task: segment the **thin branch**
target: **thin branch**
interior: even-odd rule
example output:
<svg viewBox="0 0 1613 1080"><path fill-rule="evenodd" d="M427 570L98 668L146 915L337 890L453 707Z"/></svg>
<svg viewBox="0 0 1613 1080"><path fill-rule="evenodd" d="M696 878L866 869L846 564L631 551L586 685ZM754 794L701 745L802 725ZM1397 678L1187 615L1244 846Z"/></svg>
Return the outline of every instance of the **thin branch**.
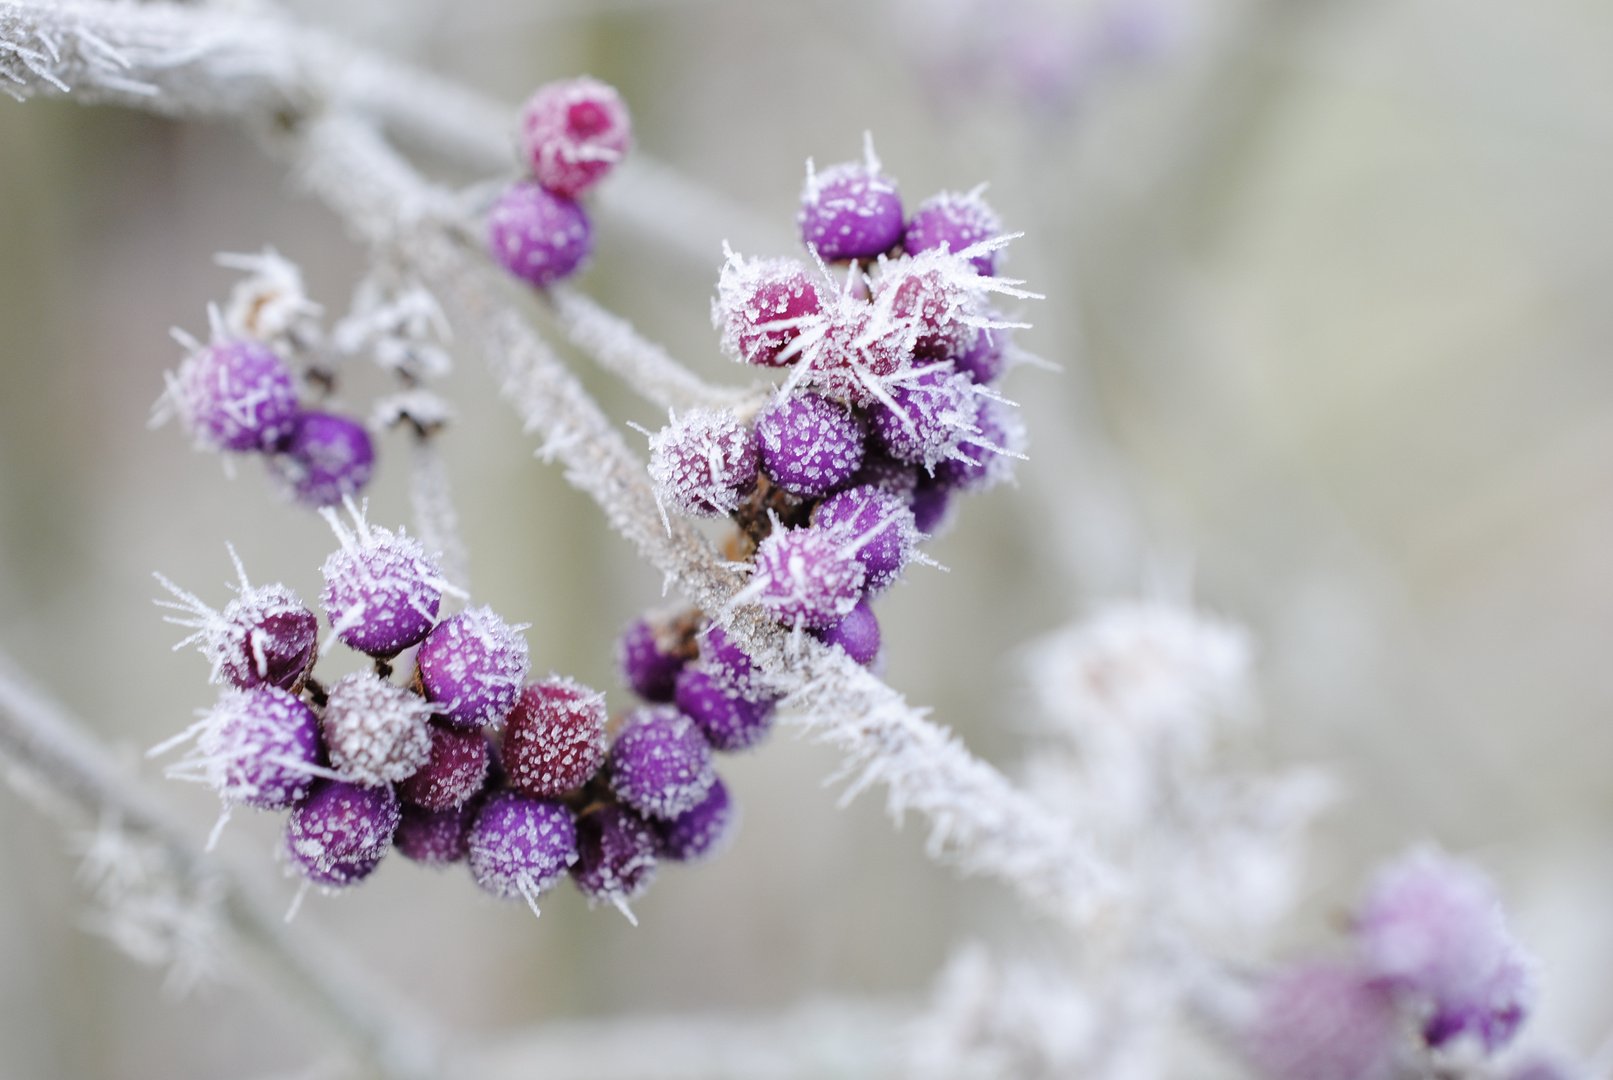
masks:
<svg viewBox="0 0 1613 1080"><path fill-rule="evenodd" d="M434 435L428 434L416 438L413 445L408 487L413 519L418 537L428 552L440 553L440 562L444 575L451 584L468 593L470 589L468 552L459 532L458 516L452 501L450 476Z"/></svg>

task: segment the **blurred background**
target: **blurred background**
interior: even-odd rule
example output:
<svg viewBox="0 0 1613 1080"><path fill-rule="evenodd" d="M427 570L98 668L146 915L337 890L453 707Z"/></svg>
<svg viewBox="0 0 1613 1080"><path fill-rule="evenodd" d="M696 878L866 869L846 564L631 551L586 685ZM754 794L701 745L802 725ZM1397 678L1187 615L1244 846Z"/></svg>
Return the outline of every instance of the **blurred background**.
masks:
<svg viewBox="0 0 1613 1080"><path fill-rule="evenodd" d="M1258 642L1263 724L1234 749L1241 761L1326 765L1346 792L1316 834L1304 902L1276 950L1327 942L1375 862L1426 839L1477 859L1497 876L1524 938L1544 960L1537 1034L1589 1054L1613 1024L1613 211L1613 5L1586 0L510 0L298 4L302 16L516 104L540 82L587 72L618 85L633 110L639 149L732 200L739 219L698 264L607 221L584 287L713 380L746 377L720 356L708 313L724 237L776 235L776 254L793 253L793 214L804 167L857 157L867 128L908 201L980 184L1018 239L1005 270L1042 293L1019 343L1064 370L1016 369L1005 392L1024 404L1033 444L1018 486L968 501L932 552L951 572L918 567L882 604L891 683L999 766L1015 768L1028 726L1017 649L1107 599L1162 591L1248 625ZM333 538L318 517L277 501L254 462L232 479L174 428L147 431L147 413L181 354L167 328L206 333L205 308L237 280L211 256L272 246L298 263L331 320L346 311L364 253L238 129L60 102L0 105L0 642L205 833L217 811L212 793L167 782L139 755L212 701L204 663L159 616L154 569L222 607L233 541L255 582L282 580L310 599ZM459 1039L568 1018L669 1011L750 1013L841 995L917 1004L958 940L1027 943L1041 932L1001 887L958 879L922 856L923 828L892 829L875 794L836 810L832 754L783 733L723 771L747 815L736 846L711 865L669 868L638 907L639 928L561 888L542 915L486 901L461 871L437 874L395 858L351 896L310 898L302 912ZM85 933L69 838L8 789L0 789L0 1078L293 1075L322 1052L319 1029L247 983L168 1000L155 973ZM460 417L446 437L477 600L530 627L534 673L567 672L628 704L611 662L617 629L660 598L660 582L524 437L476 357L465 353L445 387ZM382 439L372 519L407 521L402 437ZM277 819L238 814L222 847L272 876ZM658 426L656 412L579 361L578 369L617 419ZM355 362L342 396L361 415L385 380Z"/></svg>

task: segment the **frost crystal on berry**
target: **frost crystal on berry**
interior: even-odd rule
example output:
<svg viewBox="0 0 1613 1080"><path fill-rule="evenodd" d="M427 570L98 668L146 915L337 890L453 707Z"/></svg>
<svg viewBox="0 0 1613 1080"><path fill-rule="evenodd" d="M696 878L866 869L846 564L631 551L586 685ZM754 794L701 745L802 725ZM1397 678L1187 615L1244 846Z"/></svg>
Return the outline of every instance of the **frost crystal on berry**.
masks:
<svg viewBox="0 0 1613 1080"><path fill-rule="evenodd" d="M234 686L245 688L267 685L294 691L314 661L317 644L317 619L294 592L280 584L252 588L232 547L240 582L239 594L220 613L158 573L156 577L180 603L157 602L162 606L186 613L187 618L166 617L165 621L195 629L195 633L175 645L176 649L195 643L212 665L211 682L218 682L221 676Z"/></svg>
<svg viewBox="0 0 1613 1080"><path fill-rule="evenodd" d="M699 803L716 778L711 759L711 746L691 719L667 705L642 707L629 714L610 751L609 765L612 788L623 802L648 817L673 818Z"/></svg>
<svg viewBox="0 0 1613 1080"><path fill-rule="evenodd" d="M696 722L714 749L724 752L733 752L749 748L763 740L769 731L774 705L771 700L755 700L739 694L703 670L688 666L677 676L676 703L681 711Z"/></svg>
<svg viewBox="0 0 1613 1080"><path fill-rule="evenodd" d="M722 686L725 691L758 704L775 702L777 696L768 689L761 673L747 654L731 640L720 626L712 624L700 635L698 667Z"/></svg>
<svg viewBox="0 0 1613 1080"><path fill-rule="evenodd" d="M784 490L810 498L821 496L846 482L862 464L866 440L863 422L847 408L812 392L778 398L758 415L756 425L764 466L769 476Z"/></svg>
<svg viewBox="0 0 1613 1080"><path fill-rule="evenodd" d="M322 568L325 585L321 600L335 635L352 648L373 656L390 656L423 639L433 625L443 592L452 589L435 563L427 558L421 544L403 533L369 525L349 499L348 506L356 528L348 530L329 507L321 510L342 547L328 557Z"/></svg>
<svg viewBox="0 0 1613 1080"><path fill-rule="evenodd" d="M536 896L555 885L577 858L577 834L572 812L557 802L534 799L507 790L491 796L476 817L468 838L469 867L478 884L489 893L504 899L524 897L536 913Z"/></svg>
<svg viewBox="0 0 1613 1080"><path fill-rule="evenodd" d="M573 879L592 907L604 902L613 903L631 922L638 922L626 905L644 893L653 880L657 862L658 838L653 827L635 811L619 804L610 803L582 815L577 822L579 859L569 868Z"/></svg>
<svg viewBox="0 0 1613 1080"><path fill-rule="evenodd" d="M807 267L794 259L747 259L730 251L718 279L718 295L712 306L713 323L722 329L722 350L741 362L763 366L780 366L793 362L799 349L792 347L807 326L816 323L821 307L818 290Z"/></svg>
<svg viewBox="0 0 1613 1080"><path fill-rule="evenodd" d="M316 886L323 892L332 894L353 886L368 877L378 866L381 861L381 856L325 864L314 860L295 848L289 848L287 852L292 865L309 884Z"/></svg>
<svg viewBox="0 0 1613 1080"><path fill-rule="evenodd" d="M426 635L417 659L422 684L437 714L461 726L495 725L502 721L520 695L530 664L527 643L515 627L511 627L488 606L467 609L441 622Z"/></svg>
<svg viewBox="0 0 1613 1080"><path fill-rule="evenodd" d="M465 858L468 852L469 833L480 806L468 803L461 806L437 810L406 804L402 807L400 821L393 842L398 852L413 861L432 866L448 865Z"/></svg>
<svg viewBox="0 0 1613 1080"><path fill-rule="evenodd" d="M913 511L899 498L873 487L852 487L825 500L814 509L813 524L831 534L842 546L850 549L865 571L865 587L871 591L883 590L897 580L907 563L914 558L921 535L914 524Z"/></svg>
<svg viewBox="0 0 1613 1080"><path fill-rule="evenodd" d="M291 433L298 408L292 374L278 355L266 346L249 340L229 340L206 346L191 354L167 380L167 390L154 411L157 422L175 412L200 449L241 452L272 451Z"/></svg>
<svg viewBox="0 0 1613 1080"><path fill-rule="evenodd" d="M648 467L659 507L687 516L717 517L732 513L757 484L759 448L757 436L726 409L693 408L650 437L650 459Z"/></svg>
<svg viewBox="0 0 1613 1080"><path fill-rule="evenodd" d="M305 704L287 692L269 685L248 689L227 689L199 723L178 738L196 734L196 746L185 758L167 770L169 776L202 781L212 788L226 805L243 804L266 810L283 810L308 794L319 771L320 744L317 718ZM151 752L158 753L177 742L172 739Z"/></svg>
<svg viewBox="0 0 1613 1080"><path fill-rule="evenodd" d="M653 822L660 837L660 856L682 862L696 862L713 857L730 844L737 830L739 817L738 809L720 778L715 778L707 795L695 806L669 821Z"/></svg>
<svg viewBox="0 0 1613 1080"><path fill-rule="evenodd" d="M798 218L803 242L815 249L821 258L832 262L846 259L871 258L893 247L901 238L903 230L903 209L895 182L881 172L880 163L874 155L871 136L865 139L865 161L837 164L817 173L809 162Z"/></svg>
<svg viewBox="0 0 1613 1080"><path fill-rule="evenodd" d="M365 670L346 675L329 690L323 721L324 736L332 765L346 780L372 787L402 780L412 775L431 758L432 730L428 722L432 708L418 696Z"/></svg>
<svg viewBox="0 0 1613 1080"><path fill-rule="evenodd" d="M980 331L971 315L981 280L972 270L968 261L938 250L884 264L875 288L875 304L889 305L890 316L912 327L915 355L924 361L947 360L968 351Z"/></svg>
<svg viewBox="0 0 1613 1080"><path fill-rule="evenodd" d="M855 295L843 293L826 302L822 322L803 331L801 355L791 379L817 388L832 398L863 406L889 397L886 388L893 377L913 366L915 332L909 321L896 318L888 303L871 304Z"/></svg>
<svg viewBox="0 0 1613 1080"><path fill-rule="evenodd" d="M361 491L370 479L374 456L371 440L363 425L347 417L309 410L298 415L288 440L282 445L280 453L270 459L270 467L292 498L304 505L317 508L334 505Z"/></svg>
<svg viewBox="0 0 1613 1080"><path fill-rule="evenodd" d="M605 730L608 719L604 696L569 678L554 676L526 687L507 718L502 745L502 760L510 787L535 797L555 796L580 787L598 771L606 756Z"/></svg>
<svg viewBox="0 0 1613 1080"><path fill-rule="evenodd" d="M1017 410L1001 401L988 398L979 401L975 424L976 432L960 438L955 456L937 464L935 476L949 487L977 492L986 490L1013 479L1013 462L1023 458L1028 442L1026 427Z"/></svg>
<svg viewBox="0 0 1613 1080"><path fill-rule="evenodd" d="M932 249L945 248L955 255L982 241L994 238L1001 232L1001 222L997 215L981 196L981 187L967 193L943 192L924 200L915 210L907 224L902 244L906 252L915 255ZM988 249L969 260L979 274L989 276L995 274L996 252Z"/></svg>
<svg viewBox="0 0 1613 1080"><path fill-rule="evenodd" d="M501 197L490 212L487 227L487 248L495 260L513 275L535 286L543 287L573 274L588 257L593 246L591 225L582 207L569 198L551 193L535 183L522 182L514 185Z"/></svg>
<svg viewBox="0 0 1613 1080"><path fill-rule="evenodd" d="M366 787L340 781L321 780L317 783L312 793L292 810L288 820L286 837L290 850L304 866L329 871L346 864L378 860L387 852L400 819L400 805L390 789L385 787Z"/></svg>
<svg viewBox="0 0 1613 1080"><path fill-rule="evenodd" d="M526 101L521 114L523 155L540 185L558 194L573 198L600 181L627 153L632 138L629 112L614 87L591 78L552 82L540 88Z"/></svg>
<svg viewBox="0 0 1613 1080"><path fill-rule="evenodd" d="M960 441L977 431L978 407L974 385L964 376L943 370L933 370L917 376L893 389L891 406L881 405L871 410L871 424L874 434L893 458L925 467L933 473L938 464L957 455Z"/></svg>
<svg viewBox="0 0 1613 1080"><path fill-rule="evenodd" d="M775 530L758 546L750 584L735 597L736 603L753 602L767 609L779 622L808 629L828 629L848 614L862 594L865 578L864 566L829 533L817 528Z"/></svg>
<svg viewBox="0 0 1613 1080"><path fill-rule="evenodd" d="M672 701L677 674L689 660L687 656L664 646L657 628L647 619L638 619L629 625L618 640L617 661L624 680L640 697L653 702Z"/></svg>
<svg viewBox="0 0 1613 1080"><path fill-rule="evenodd" d="M413 774L398 784L397 793L404 802L429 810L447 810L461 806L481 789L489 769L490 753L487 737L479 730L465 731L435 724L430 726L431 749L429 759Z"/></svg>
<svg viewBox="0 0 1613 1080"><path fill-rule="evenodd" d="M1312 963L1285 971L1272 978L1259 992L1254 1020L1243 1036L1245 1048L1253 1062L1269 1080L1386 1080L1392 1073L1398 1031L1393 1004L1385 988L1357 970L1336 964Z"/></svg>

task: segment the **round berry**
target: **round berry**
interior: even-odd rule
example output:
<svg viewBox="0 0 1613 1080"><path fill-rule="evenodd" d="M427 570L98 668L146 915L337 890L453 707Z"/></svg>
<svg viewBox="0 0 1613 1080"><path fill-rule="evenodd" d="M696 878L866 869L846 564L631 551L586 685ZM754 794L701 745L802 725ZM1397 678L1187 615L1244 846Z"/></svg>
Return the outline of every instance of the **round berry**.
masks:
<svg viewBox="0 0 1613 1080"><path fill-rule="evenodd" d="M672 818L694 806L705 796L715 778L711 757L711 746L690 718L668 706L647 706L629 714L610 751L611 787L623 802L648 817Z"/></svg>
<svg viewBox="0 0 1613 1080"><path fill-rule="evenodd" d="M549 192L535 183L521 182L512 186L495 204L488 217L487 245L491 256L510 273L535 286L544 287L569 276L579 269L593 249L591 225L582 207L569 198Z"/></svg>
<svg viewBox="0 0 1613 1080"><path fill-rule="evenodd" d="M706 796L698 804L671 820L654 822L660 841L660 857L683 862L695 862L715 856L732 841L739 823L738 809L720 778L715 778Z"/></svg>
<svg viewBox="0 0 1613 1080"><path fill-rule="evenodd" d="M803 241L827 261L870 258L891 249L901 238L903 230L903 209L895 183L867 164L852 162L832 166L820 172L809 171L802 193L798 221Z"/></svg>
<svg viewBox="0 0 1613 1080"><path fill-rule="evenodd" d="M206 717L190 762L201 769L202 777L226 804L242 803L264 810L284 810L310 793L314 783L312 772L321 758L317 718L306 705L286 691L267 685L250 689L227 689Z"/></svg>
<svg viewBox="0 0 1613 1080"><path fill-rule="evenodd" d="M631 125L628 110L614 87L589 77L549 83L539 88L526 102L521 113L521 149L539 185L557 194L573 198L597 183L625 156L631 144Z"/></svg>
<svg viewBox="0 0 1613 1080"><path fill-rule="evenodd" d="M648 469L653 482L658 506L686 516L719 517L732 513L757 485L759 449L757 436L726 409L693 408L651 437Z"/></svg>
<svg viewBox="0 0 1613 1080"><path fill-rule="evenodd" d="M592 906L606 901L621 907L643 894L653 880L657 862L658 838L654 829L643 817L628 807L611 803L585 813L577 820L578 860L569 868L573 880Z"/></svg>
<svg viewBox="0 0 1613 1080"><path fill-rule="evenodd" d="M844 547L848 547L865 569L865 588L872 591L883 590L895 581L915 554L920 535L915 525L913 512L900 498L873 487L852 487L828 498L813 510L813 525L829 533Z"/></svg>
<svg viewBox="0 0 1613 1080"><path fill-rule="evenodd" d="M529 903L539 894L553 886L577 858L577 834L572 812L558 802L534 799L508 790L492 795L478 813L468 836L468 864L478 884L491 894L506 899L525 897Z"/></svg>
<svg viewBox="0 0 1613 1080"><path fill-rule="evenodd" d="M1001 233L1001 220L976 190L968 193L942 192L922 202L913 213L907 224L903 240L904 251L915 255L931 249L945 249L956 255L975 244L995 237ZM978 274L990 276L995 273L996 252L990 251L972 255L969 261Z"/></svg>
<svg viewBox="0 0 1613 1080"><path fill-rule="evenodd" d="M813 392L778 398L757 416L756 425L765 470L778 486L791 493L810 498L820 497L847 481L860 468L865 452L866 435L862 421L852 411Z"/></svg>
<svg viewBox="0 0 1613 1080"><path fill-rule="evenodd" d="M911 328L915 355L925 361L947 360L968 350L979 333L975 325L963 318L974 304L974 285L978 280L967 262L943 252L933 252L915 258L905 257L884 266L875 293L876 304L888 306L892 318Z"/></svg>
<svg viewBox="0 0 1613 1080"><path fill-rule="evenodd" d="M465 858L468 852L469 833L480 805L467 803L461 806L436 810L407 804L402 807L400 822L392 841L399 853L413 861L432 866L448 865Z"/></svg>
<svg viewBox="0 0 1613 1080"><path fill-rule="evenodd" d="M368 877L378 866L381 861L380 857L369 858L322 865L307 858L296 850L291 848L289 855L292 866L310 883L320 888L322 892L332 893L351 887Z"/></svg>
<svg viewBox="0 0 1613 1080"><path fill-rule="evenodd" d="M288 819L287 836L288 846L301 863L327 872L340 865L381 859L389 848L400 819L400 806L392 791L385 787L365 787L340 781L321 780L309 796L294 807Z"/></svg>
<svg viewBox="0 0 1613 1080"><path fill-rule="evenodd" d="M324 512L343 547L329 556L321 569L325 584L321 600L334 632L346 645L372 656L388 657L423 640L435 621L445 583L438 566L427 558L421 544L407 535L368 525L361 517L356 519L356 532L345 529L328 507Z"/></svg>
<svg viewBox="0 0 1613 1080"><path fill-rule="evenodd" d="M323 719L323 729L331 763L346 780L373 787L406 779L429 760L432 749L429 705L418 696L382 679L371 671L356 671L342 678L329 691Z"/></svg>
<svg viewBox="0 0 1613 1080"><path fill-rule="evenodd" d="M431 746L429 759L413 774L398 784L397 793L404 802L427 810L440 811L460 807L481 789L487 775L491 755L487 738L478 730L467 731L432 723L430 730Z"/></svg>
<svg viewBox="0 0 1613 1080"><path fill-rule="evenodd" d="M772 704L778 697L768 688L764 677L746 652L734 643L720 626L712 624L700 635L698 664L701 670L718 682L726 692L758 704Z"/></svg>
<svg viewBox="0 0 1613 1080"><path fill-rule="evenodd" d="M688 666L678 675L676 686L676 704L683 713L694 720L713 748L723 752L734 752L754 746L765 738L770 729L774 705L770 700L755 701L734 692L717 679L698 668Z"/></svg>
<svg viewBox="0 0 1613 1080"><path fill-rule="evenodd" d="M817 632L817 636L826 644L839 646L859 665L868 666L878 657L881 643L881 634L877 619L865 599L857 603L841 622L825 631Z"/></svg>
<svg viewBox="0 0 1613 1080"><path fill-rule="evenodd" d="M830 534L817 528L773 531L757 548L751 582L739 595L764 607L779 621L788 626L798 625L808 629L828 629L847 615L862 594L865 578L864 566Z"/></svg>
<svg viewBox="0 0 1613 1080"><path fill-rule="evenodd" d="M509 787L534 797L555 796L581 787L598 771L606 756L605 730L608 719L604 696L569 678L553 677L526 687L506 720L501 753Z"/></svg>
<svg viewBox="0 0 1613 1080"><path fill-rule="evenodd" d="M199 448L217 451L274 451L292 432L298 407L292 374L280 357L268 346L249 340L230 340L204 347L187 358L168 382L166 396Z"/></svg>
<svg viewBox="0 0 1613 1080"><path fill-rule="evenodd" d="M1242 1039L1251 1059L1267 1080L1387 1080L1392 1075L1398 1032L1394 1005L1384 988L1360 972L1334 964L1312 963L1280 973L1259 990L1253 1021Z"/></svg>
<svg viewBox="0 0 1613 1080"><path fill-rule="evenodd" d="M808 326L820 321L821 305L817 288L806 266L793 259L760 259L748 261L731 253L719 276L717 300L713 303L713 322L722 329L722 350L741 362L762 366L784 366L797 359L797 349L791 348Z"/></svg>
<svg viewBox="0 0 1613 1080"><path fill-rule="evenodd" d="M237 598L228 603L217 618L203 618L203 653L230 684L245 689L269 685L288 691L296 688L314 662L317 647L318 619L289 588L276 584L255 588L245 588Z"/></svg>
<svg viewBox="0 0 1613 1080"><path fill-rule="evenodd" d="M460 726L495 725L502 721L516 702L530 667L528 645L518 632L487 606L468 609L441 622L427 634L416 657L422 685L437 714Z"/></svg>
<svg viewBox="0 0 1613 1080"><path fill-rule="evenodd" d="M298 502L316 508L340 503L345 496L355 495L365 487L371 476L374 454L370 437L361 424L347 417L319 412L303 412L297 417L293 431L279 454L270 459L270 466L290 495Z"/></svg>
<svg viewBox="0 0 1613 1080"><path fill-rule="evenodd" d="M976 429L978 407L973 384L963 375L935 369L896 387L890 394L895 408L880 404L870 411L872 431L892 457L924 467L933 473L936 465L956 455L959 442Z"/></svg>
<svg viewBox="0 0 1613 1080"><path fill-rule="evenodd" d="M628 685L641 697L651 702L668 702L673 699L676 676L689 658L680 652L665 649L656 628L645 618L631 623L618 640L617 656L619 669Z"/></svg>
<svg viewBox="0 0 1613 1080"><path fill-rule="evenodd" d="M976 424L977 431L960 439L955 456L936 465L935 477L949 487L976 492L987 490L1013 478L1013 462L1023 455L1028 439L1025 426L1017 411L1010 406L992 399L984 399L979 402Z"/></svg>

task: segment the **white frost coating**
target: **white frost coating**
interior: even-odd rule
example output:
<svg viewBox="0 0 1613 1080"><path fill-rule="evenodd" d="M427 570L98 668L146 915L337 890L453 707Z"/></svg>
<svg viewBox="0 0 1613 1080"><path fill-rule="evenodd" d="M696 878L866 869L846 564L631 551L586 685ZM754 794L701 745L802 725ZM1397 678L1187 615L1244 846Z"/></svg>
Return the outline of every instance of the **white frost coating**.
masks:
<svg viewBox="0 0 1613 1080"><path fill-rule="evenodd" d="M323 722L325 741L332 764L344 780L371 788L407 779L429 760L431 751L430 705L418 696L365 670L346 675L330 689Z"/></svg>
<svg viewBox="0 0 1613 1080"><path fill-rule="evenodd" d="M343 353L356 354L367 349L377 364L385 370L399 374L411 382L428 381L445 376L452 371L452 360L447 351L431 339L447 343L452 337L451 329L433 294L416 283L394 286L368 275L356 289L351 311L336 325L332 341Z"/></svg>
<svg viewBox="0 0 1613 1080"><path fill-rule="evenodd" d="M686 516L717 517L732 514L757 483L759 452L755 434L744 427L731 411L696 408L679 417L669 412L669 424L650 437L649 473L653 481L658 506Z"/></svg>
<svg viewBox="0 0 1613 1080"><path fill-rule="evenodd" d="M250 338L269 344L285 343L297 347L308 347L317 343L321 335L318 320L324 308L307 298L300 269L293 263L278 254L273 247L266 247L259 255L220 253L213 258L218 265L247 272L248 276L234 286L223 314L224 324L231 336Z"/></svg>

